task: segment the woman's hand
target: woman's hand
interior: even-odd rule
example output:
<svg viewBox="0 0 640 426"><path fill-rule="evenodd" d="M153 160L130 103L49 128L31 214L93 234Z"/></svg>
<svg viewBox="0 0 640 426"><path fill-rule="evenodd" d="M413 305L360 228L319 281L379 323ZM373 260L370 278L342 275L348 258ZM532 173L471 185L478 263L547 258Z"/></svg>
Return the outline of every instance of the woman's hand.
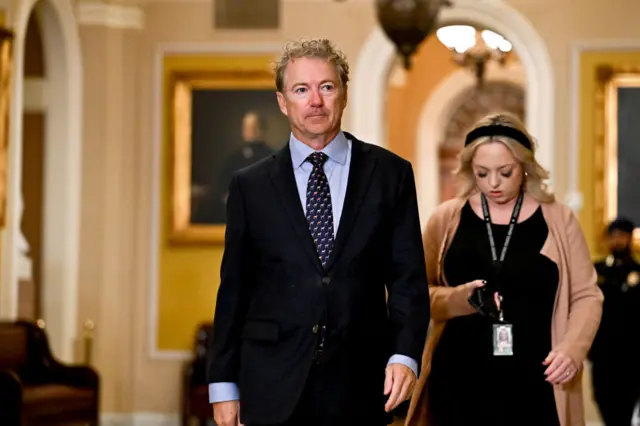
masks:
<svg viewBox="0 0 640 426"><path fill-rule="evenodd" d="M466 298L470 297L475 289L478 288L483 287L486 283L486 281L482 280L474 280L474 281L461 285L464 290L465 296Z"/></svg>
<svg viewBox="0 0 640 426"><path fill-rule="evenodd" d="M565 384L573 379L578 371L578 368L570 357L559 351L551 351L542 364L548 366L544 373L547 381L555 385Z"/></svg>

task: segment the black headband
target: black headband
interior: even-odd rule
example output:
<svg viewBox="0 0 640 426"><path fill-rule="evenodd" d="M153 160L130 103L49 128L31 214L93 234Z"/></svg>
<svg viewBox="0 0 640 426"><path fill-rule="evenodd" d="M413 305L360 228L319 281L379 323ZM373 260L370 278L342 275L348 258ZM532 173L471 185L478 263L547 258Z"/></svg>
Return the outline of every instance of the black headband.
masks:
<svg viewBox="0 0 640 426"><path fill-rule="evenodd" d="M521 131L512 127L496 124L492 124L485 126L479 127L468 133L465 139L465 146L482 137L502 136L510 138L516 141L528 149L532 150L531 140Z"/></svg>

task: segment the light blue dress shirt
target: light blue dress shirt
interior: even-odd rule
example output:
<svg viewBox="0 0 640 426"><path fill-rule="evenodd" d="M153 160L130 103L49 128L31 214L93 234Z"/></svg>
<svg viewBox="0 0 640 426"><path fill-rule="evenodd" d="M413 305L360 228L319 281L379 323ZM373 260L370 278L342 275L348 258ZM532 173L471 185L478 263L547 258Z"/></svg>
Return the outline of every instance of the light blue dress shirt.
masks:
<svg viewBox="0 0 640 426"><path fill-rule="evenodd" d="M328 180L331 194L334 223L334 239L337 234L345 199L350 167L352 142L341 131L337 135L322 151L329 157L324 166L324 170ZM316 150L296 139L291 133L289 144L296 183L303 209L306 215L306 196L308 179L312 169L312 165L304 160ZM209 399L210 403L222 402L240 399L237 383L223 382L221 383L210 383L209 388ZM388 364L395 363L403 364L410 368L417 377L417 361L404 355L395 354L389 359Z"/></svg>

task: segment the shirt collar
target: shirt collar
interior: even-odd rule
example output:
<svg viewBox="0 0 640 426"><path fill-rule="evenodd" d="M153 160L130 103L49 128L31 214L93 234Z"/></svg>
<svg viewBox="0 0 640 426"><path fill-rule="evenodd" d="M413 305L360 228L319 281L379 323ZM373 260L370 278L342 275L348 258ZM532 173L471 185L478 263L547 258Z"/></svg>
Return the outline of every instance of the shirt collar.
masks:
<svg viewBox="0 0 640 426"><path fill-rule="evenodd" d="M346 161L349 145L346 137L341 130L330 143L320 151L324 153L332 160L337 162L342 165L346 164ZM307 157L315 151L315 150L299 140L291 133L289 142L293 166L295 168L300 167L305 161Z"/></svg>

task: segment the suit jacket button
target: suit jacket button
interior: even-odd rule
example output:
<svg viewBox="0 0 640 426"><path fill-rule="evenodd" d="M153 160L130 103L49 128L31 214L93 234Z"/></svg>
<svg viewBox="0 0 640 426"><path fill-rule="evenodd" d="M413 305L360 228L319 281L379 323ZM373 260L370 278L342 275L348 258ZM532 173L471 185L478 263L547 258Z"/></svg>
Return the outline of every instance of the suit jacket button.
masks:
<svg viewBox="0 0 640 426"><path fill-rule="evenodd" d="M327 276L324 276L321 281L323 286L327 286L329 285L331 281L331 277Z"/></svg>
<svg viewBox="0 0 640 426"><path fill-rule="evenodd" d="M312 331L313 329L313 333L316 334L317 334L319 330L319 326L318 325L314 325Z"/></svg>

